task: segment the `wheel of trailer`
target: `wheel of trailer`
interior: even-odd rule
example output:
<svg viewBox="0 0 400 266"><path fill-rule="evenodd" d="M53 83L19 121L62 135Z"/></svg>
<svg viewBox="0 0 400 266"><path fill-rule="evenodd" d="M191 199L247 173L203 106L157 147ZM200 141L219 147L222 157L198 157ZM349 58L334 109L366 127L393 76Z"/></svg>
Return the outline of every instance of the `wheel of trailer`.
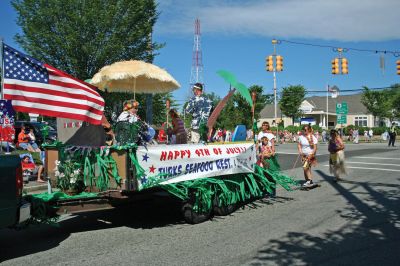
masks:
<svg viewBox="0 0 400 266"><path fill-rule="evenodd" d="M237 205L236 204L232 204L225 206L219 206L219 198L217 194L214 198L213 203L213 210L214 214L220 216L224 216L228 215L232 213L236 210Z"/></svg>
<svg viewBox="0 0 400 266"><path fill-rule="evenodd" d="M182 207L182 213L184 218L186 222L192 224L196 224L201 223L210 219L211 211L211 210L205 213L198 213L193 210L193 204L188 202L186 203L184 203Z"/></svg>

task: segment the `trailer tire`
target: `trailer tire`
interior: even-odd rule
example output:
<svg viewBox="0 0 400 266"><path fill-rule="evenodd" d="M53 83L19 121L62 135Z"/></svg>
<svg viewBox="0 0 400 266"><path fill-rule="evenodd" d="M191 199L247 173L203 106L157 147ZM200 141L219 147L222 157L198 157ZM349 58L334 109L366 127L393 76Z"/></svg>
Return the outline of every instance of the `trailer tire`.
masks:
<svg viewBox="0 0 400 266"><path fill-rule="evenodd" d="M204 222L210 219L211 211L204 213L198 213L193 210L193 205L190 203L184 203L182 207L182 212L184 220L188 223L192 224L196 224Z"/></svg>
<svg viewBox="0 0 400 266"><path fill-rule="evenodd" d="M215 196L213 202L213 211L215 215L222 216L226 216L234 212L237 208L237 204L232 204L225 206L219 206L219 197L217 196Z"/></svg>

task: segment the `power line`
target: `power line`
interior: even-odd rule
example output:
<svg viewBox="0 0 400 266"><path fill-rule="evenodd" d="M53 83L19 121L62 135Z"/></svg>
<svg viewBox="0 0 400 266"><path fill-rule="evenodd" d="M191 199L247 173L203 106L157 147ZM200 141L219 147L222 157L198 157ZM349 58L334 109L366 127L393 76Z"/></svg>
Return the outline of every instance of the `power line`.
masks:
<svg viewBox="0 0 400 266"><path fill-rule="evenodd" d="M339 90L339 93L348 92L361 92L365 90L364 88L359 88L361 89L351 89ZM307 89L306 94L314 94L323 93L327 93L327 90L311 90L313 91L308 90ZM366 87L370 90L379 90L394 89L395 87L390 86L388 87L380 87L370 88ZM275 94L264 94L267 96L272 96ZM290 92L286 94L298 94L296 93L292 93Z"/></svg>
<svg viewBox="0 0 400 266"><path fill-rule="evenodd" d="M335 51L340 48L344 49L343 50L343 52L351 51L366 52L376 53L391 54L395 56L395 57L399 57L400 55L400 51L380 50L364 49L345 47L340 47L328 45L322 45L310 43L300 42L285 40L278 40L278 43L282 43L283 42L291 44L300 45L317 47L324 48L330 48L334 50Z"/></svg>

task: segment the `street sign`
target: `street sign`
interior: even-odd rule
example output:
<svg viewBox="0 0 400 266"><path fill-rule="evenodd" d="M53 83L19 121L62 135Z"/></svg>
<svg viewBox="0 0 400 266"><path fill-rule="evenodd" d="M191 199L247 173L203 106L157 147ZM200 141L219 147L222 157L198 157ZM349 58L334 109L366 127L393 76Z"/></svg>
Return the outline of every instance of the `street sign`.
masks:
<svg viewBox="0 0 400 266"><path fill-rule="evenodd" d="M336 106L336 114L344 114L344 115L348 114L348 107L346 102L341 102L343 103L337 103Z"/></svg>
<svg viewBox="0 0 400 266"><path fill-rule="evenodd" d="M346 124L347 122L347 117L346 115L342 115L338 114L337 117L337 124Z"/></svg>

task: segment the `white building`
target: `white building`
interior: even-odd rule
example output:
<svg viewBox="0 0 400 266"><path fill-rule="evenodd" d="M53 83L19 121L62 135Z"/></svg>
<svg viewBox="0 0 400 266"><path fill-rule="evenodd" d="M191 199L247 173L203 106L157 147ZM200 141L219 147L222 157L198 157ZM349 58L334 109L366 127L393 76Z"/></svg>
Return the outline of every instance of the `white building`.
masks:
<svg viewBox="0 0 400 266"><path fill-rule="evenodd" d="M301 120L295 122L295 125L299 125L303 120L303 123L309 123L318 125L322 127L326 127L326 120L328 116L328 127L338 127L352 125L367 127L374 127L374 119L372 115L367 113L367 109L361 102L361 94L354 94L352 95L344 95L333 98L329 97L327 106L327 96L315 96L307 98L303 101L299 109L302 110L303 115ZM269 104L264 107L260 113L260 119L257 126L261 126L262 122L267 121L272 125L274 125L274 104ZM346 102L348 107L347 123L343 124L337 124L336 104ZM278 123L283 120L285 127L292 124L292 118L282 114L278 104L277 113L277 121Z"/></svg>

